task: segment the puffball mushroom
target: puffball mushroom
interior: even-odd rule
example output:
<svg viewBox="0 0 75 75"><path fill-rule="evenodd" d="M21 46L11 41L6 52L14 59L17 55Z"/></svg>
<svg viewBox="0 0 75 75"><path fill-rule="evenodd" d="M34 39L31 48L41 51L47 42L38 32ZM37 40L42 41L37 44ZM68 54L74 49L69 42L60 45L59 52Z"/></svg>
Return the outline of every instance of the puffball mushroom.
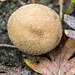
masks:
<svg viewBox="0 0 75 75"><path fill-rule="evenodd" d="M30 54L35 55L39 55L44 54L54 49L59 43L61 39L62 35L62 27L61 22L59 18L59 15L53 10L52 9L40 4L28 4L30 5L26 5L21 7L14 12L10 17L8 21L8 33L10 38L14 45L22 51L27 53Z"/></svg>

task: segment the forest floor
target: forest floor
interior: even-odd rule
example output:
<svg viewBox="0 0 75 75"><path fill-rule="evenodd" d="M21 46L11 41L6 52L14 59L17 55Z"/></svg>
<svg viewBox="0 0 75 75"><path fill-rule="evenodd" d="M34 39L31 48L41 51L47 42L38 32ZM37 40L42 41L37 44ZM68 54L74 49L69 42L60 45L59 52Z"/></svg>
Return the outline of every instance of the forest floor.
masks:
<svg viewBox="0 0 75 75"><path fill-rule="evenodd" d="M28 67L23 60L25 57L25 53L22 52L16 48L2 47L0 47L0 75L4 74L3 75L7 72L4 70L2 72L1 68L2 66L6 68L7 67L12 68L16 67L14 68L19 69L18 67L21 66L21 68L22 74L20 75L41 75L39 74ZM5 0L3 3L1 0L0 5L0 44L6 44L13 45L9 38L7 28L7 23L10 16L15 10L22 6L31 3L27 0ZM58 13L59 13L59 6L53 6L53 0L38 0L35 2L43 4L53 9ZM75 15L72 13L73 12L73 8L71 13L71 14ZM68 5L64 6L67 7L67 6ZM65 8L64 12L66 10ZM16 75L18 74L13 74Z"/></svg>

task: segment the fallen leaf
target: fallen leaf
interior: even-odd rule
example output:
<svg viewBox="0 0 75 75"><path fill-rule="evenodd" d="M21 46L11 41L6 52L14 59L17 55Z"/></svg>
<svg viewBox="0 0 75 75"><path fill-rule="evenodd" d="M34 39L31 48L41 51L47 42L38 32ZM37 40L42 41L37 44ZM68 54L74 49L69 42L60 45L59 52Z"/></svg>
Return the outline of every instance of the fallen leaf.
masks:
<svg viewBox="0 0 75 75"><path fill-rule="evenodd" d="M35 71L41 74L46 75L74 75L75 73L75 40L70 38L69 38L62 49L58 47L58 49L56 49L50 52L49 54L49 58L44 57L40 57L40 59L37 59L36 62L33 62L28 59L24 59L25 63L31 68ZM39 63L36 63L37 62Z"/></svg>
<svg viewBox="0 0 75 75"><path fill-rule="evenodd" d="M65 30L65 34L69 37L75 39L75 31L71 30Z"/></svg>
<svg viewBox="0 0 75 75"><path fill-rule="evenodd" d="M34 70L35 71L44 75L50 75L51 73L48 67L46 66L50 66L50 61L46 58L42 59L44 58L40 58L39 60L36 60L40 62L40 63L31 62L30 60L26 59L24 59L24 60L28 66Z"/></svg>
<svg viewBox="0 0 75 75"><path fill-rule="evenodd" d="M64 20L67 24L68 25L74 29L75 29L75 17L68 15L64 15ZM65 34L69 37L75 39L75 31L73 30L65 30Z"/></svg>
<svg viewBox="0 0 75 75"><path fill-rule="evenodd" d="M75 40L70 38L69 38L66 43L62 50L61 59L62 59L60 63L61 67L60 65L60 75L74 75L75 73L75 68L74 70L75 66Z"/></svg>
<svg viewBox="0 0 75 75"><path fill-rule="evenodd" d="M64 20L68 25L74 29L75 29L75 17L68 15L64 15Z"/></svg>
<svg viewBox="0 0 75 75"><path fill-rule="evenodd" d="M1 64L0 65L0 75L20 75L21 69L21 64L17 69L16 67L12 67L4 66Z"/></svg>

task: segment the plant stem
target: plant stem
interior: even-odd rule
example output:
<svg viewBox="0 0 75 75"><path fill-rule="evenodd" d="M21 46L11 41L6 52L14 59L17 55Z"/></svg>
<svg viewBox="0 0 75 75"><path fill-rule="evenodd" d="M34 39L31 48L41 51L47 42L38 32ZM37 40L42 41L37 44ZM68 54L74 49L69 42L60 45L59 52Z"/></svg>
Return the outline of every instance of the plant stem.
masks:
<svg viewBox="0 0 75 75"><path fill-rule="evenodd" d="M60 8L60 18L62 21L63 11L63 0L59 0Z"/></svg>
<svg viewBox="0 0 75 75"><path fill-rule="evenodd" d="M68 14L72 7L72 3L70 3L70 5L66 12L66 14Z"/></svg>

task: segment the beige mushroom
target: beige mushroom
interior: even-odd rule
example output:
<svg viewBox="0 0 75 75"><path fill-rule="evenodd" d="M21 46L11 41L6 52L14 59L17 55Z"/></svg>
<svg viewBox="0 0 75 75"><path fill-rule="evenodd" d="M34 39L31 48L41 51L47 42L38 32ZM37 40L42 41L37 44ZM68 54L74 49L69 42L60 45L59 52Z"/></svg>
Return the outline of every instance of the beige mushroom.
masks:
<svg viewBox="0 0 75 75"><path fill-rule="evenodd" d="M54 49L59 43L61 39L62 35L62 27L61 22L59 18L59 15L53 10L52 9L40 4L28 4L30 5L26 5L21 7L14 12L10 17L8 21L8 33L10 38L14 45L22 51L27 53L30 54L35 55L39 55L44 54Z"/></svg>

